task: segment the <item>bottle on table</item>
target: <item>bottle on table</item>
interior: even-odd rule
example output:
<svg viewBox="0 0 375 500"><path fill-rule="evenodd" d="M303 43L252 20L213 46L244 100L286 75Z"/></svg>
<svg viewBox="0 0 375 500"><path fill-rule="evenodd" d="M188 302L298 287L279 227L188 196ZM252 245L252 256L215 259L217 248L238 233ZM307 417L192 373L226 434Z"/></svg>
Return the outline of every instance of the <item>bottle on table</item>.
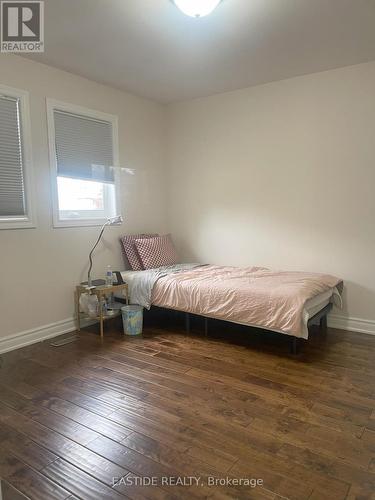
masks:
<svg viewBox="0 0 375 500"><path fill-rule="evenodd" d="M109 287L113 286L114 280L114 275L112 269L110 265L107 266L106 277L106 286ZM106 313L110 311L112 314L113 312L112 308L113 308L114 303L114 295L115 294L111 293L107 300L107 305L106 303L107 308Z"/></svg>
<svg viewBox="0 0 375 500"><path fill-rule="evenodd" d="M112 270L111 265L109 265L107 266L106 275L106 286L110 287L113 285L114 279Z"/></svg>

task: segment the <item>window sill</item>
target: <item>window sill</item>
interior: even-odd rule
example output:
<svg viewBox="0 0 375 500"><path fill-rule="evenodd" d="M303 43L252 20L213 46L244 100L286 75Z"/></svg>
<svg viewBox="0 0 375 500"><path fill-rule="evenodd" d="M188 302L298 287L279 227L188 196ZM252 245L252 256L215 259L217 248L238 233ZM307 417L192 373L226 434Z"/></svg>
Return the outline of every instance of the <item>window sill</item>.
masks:
<svg viewBox="0 0 375 500"><path fill-rule="evenodd" d="M75 220L60 220L54 221L53 226L53 227L57 229L62 228L85 227L100 227L106 223L108 219L106 218L102 218L104 219L97 219L89 220L85 219ZM115 224L119 226L122 224Z"/></svg>
<svg viewBox="0 0 375 500"><path fill-rule="evenodd" d="M24 229L36 229L36 222L29 219L0 219L0 230Z"/></svg>

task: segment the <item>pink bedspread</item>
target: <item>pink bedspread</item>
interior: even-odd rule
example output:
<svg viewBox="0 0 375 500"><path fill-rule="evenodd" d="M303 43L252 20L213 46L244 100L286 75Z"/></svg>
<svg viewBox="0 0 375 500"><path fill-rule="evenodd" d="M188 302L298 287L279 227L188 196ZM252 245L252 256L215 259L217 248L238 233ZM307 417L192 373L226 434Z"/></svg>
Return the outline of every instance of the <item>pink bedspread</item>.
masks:
<svg viewBox="0 0 375 500"><path fill-rule="evenodd" d="M157 306L184 311L205 316L277 331L299 337L308 337L304 334L303 321L303 311L306 301L325 291L332 289L340 284L341 280L333 276L313 273L272 271L265 268L253 267L243 268L214 266L210 265L196 268L162 277L155 283L152 293L152 304Z"/></svg>

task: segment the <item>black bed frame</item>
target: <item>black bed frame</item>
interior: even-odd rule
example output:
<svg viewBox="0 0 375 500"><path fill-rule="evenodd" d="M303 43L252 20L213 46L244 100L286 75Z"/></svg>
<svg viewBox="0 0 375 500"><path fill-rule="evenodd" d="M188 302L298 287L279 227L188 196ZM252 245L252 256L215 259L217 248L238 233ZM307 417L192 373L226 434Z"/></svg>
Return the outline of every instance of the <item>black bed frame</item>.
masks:
<svg viewBox="0 0 375 500"><path fill-rule="evenodd" d="M322 309L312 317L309 320L307 324L308 327L319 322L319 325L322 331L327 331L327 316L333 307L332 303L330 303ZM302 339L291 335L291 345L290 349L292 354L296 355L298 354L301 341ZM191 332L190 331L190 313L185 313L185 328L187 333ZM204 327L205 335L208 336L208 317L204 317Z"/></svg>

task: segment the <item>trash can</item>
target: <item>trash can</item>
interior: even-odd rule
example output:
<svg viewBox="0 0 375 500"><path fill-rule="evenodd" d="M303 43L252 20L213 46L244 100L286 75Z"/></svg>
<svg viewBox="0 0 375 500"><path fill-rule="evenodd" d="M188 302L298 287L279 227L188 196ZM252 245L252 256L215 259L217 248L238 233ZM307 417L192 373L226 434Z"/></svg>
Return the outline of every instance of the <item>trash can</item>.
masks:
<svg viewBox="0 0 375 500"><path fill-rule="evenodd" d="M143 326L143 307L136 305L129 305L121 307L124 332L125 335L134 336L141 335Z"/></svg>

